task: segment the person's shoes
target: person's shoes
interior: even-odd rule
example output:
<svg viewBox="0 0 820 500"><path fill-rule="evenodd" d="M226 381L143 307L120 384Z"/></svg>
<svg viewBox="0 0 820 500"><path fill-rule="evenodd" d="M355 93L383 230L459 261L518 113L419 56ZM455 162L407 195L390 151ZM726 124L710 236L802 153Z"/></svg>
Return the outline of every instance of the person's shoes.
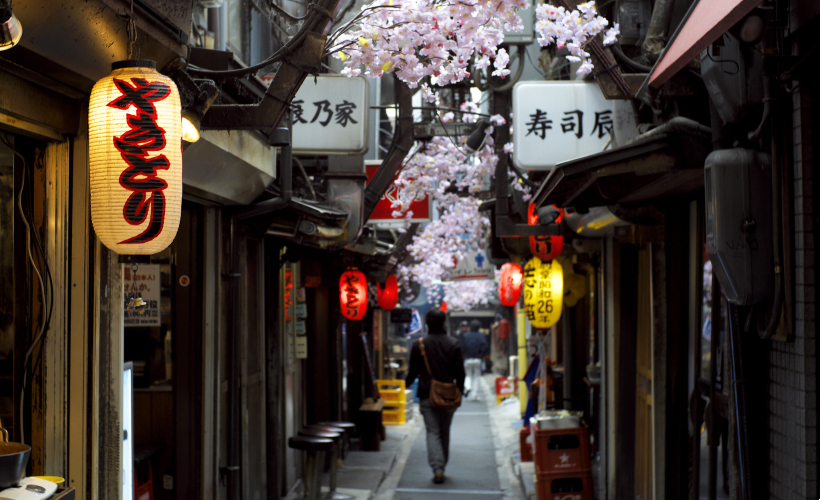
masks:
<svg viewBox="0 0 820 500"><path fill-rule="evenodd" d="M437 484L441 484L445 482L445 477L443 473L435 473L433 479L432 478L433 483Z"/></svg>

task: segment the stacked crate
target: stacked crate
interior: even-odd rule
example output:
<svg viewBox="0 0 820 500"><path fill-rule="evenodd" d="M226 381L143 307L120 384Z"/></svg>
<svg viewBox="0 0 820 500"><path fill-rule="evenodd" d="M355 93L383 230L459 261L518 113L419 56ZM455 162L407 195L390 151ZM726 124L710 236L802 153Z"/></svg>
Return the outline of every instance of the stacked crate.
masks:
<svg viewBox="0 0 820 500"><path fill-rule="evenodd" d="M580 427L545 429L533 429L535 436L536 489L540 500L593 500L593 492L590 463L588 428L584 424Z"/></svg>
<svg viewBox="0 0 820 500"><path fill-rule="evenodd" d="M412 417L412 405L408 403L408 396L404 380L377 380L377 384L380 395L385 401L385 406L383 412L383 423L386 425L402 425ZM410 398L412 398L412 391L410 391Z"/></svg>

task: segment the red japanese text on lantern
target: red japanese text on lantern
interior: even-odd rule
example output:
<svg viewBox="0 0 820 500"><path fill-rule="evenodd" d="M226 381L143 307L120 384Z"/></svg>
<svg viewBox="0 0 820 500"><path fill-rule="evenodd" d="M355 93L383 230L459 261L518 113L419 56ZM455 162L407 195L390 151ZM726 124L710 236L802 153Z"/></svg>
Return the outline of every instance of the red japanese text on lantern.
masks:
<svg viewBox="0 0 820 500"><path fill-rule="evenodd" d="M161 154L148 159L148 153L164 150L166 146L165 131L158 126L156 110L153 103L165 99L171 92L170 86L163 82L152 82L139 78L132 78L132 85L123 80L114 79L114 83L122 95L107 105L123 111L134 105L137 113L127 115L127 122L130 129L121 135L113 137L114 145L128 166L122 173L119 180L121 186L126 189L132 191L123 208L123 216L130 225L142 225L150 216L150 221L146 229L140 234L119 243L124 244L137 244L151 241L162 232L165 218L165 197L163 192L167 187L167 182L158 176L158 170L167 170L170 166L167 157Z"/></svg>
<svg viewBox="0 0 820 500"><path fill-rule="evenodd" d="M351 320L360 320L364 317L367 307L367 293L366 280L364 274L359 271L346 271L341 275L339 287L340 295L340 305L343 316Z"/></svg>
<svg viewBox="0 0 820 500"><path fill-rule="evenodd" d="M523 281L523 272L520 265L513 263L505 263L502 267L499 279L499 298L503 306L514 306L518 301L521 293Z"/></svg>

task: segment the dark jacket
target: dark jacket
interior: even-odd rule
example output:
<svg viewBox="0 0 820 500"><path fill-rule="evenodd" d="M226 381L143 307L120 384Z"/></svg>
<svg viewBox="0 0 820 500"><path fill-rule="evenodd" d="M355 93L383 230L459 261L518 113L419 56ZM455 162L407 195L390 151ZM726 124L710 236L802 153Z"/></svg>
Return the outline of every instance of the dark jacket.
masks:
<svg viewBox="0 0 820 500"><path fill-rule="evenodd" d="M473 331L468 331L463 334L461 338L461 346L464 358L466 359L483 358L487 353L488 342L487 341L486 336L479 332Z"/></svg>
<svg viewBox="0 0 820 500"><path fill-rule="evenodd" d="M437 381L455 383L463 394L465 375L461 348L457 339L449 336L444 332L438 332L430 331L423 339L428 361ZM408 388L418 376L419 382L417 396L421 399L429 398L431 379L420 350L419 341L415 341L412 346L409 365L409 371L405 381Z"/></svg>

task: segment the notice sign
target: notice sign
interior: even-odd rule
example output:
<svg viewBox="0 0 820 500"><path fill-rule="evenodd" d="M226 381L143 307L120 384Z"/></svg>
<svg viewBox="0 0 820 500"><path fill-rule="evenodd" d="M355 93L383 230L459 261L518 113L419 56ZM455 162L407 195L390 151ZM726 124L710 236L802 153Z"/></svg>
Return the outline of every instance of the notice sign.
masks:
<svg viewBox="0 0 820 500"><path fill-rule="evenodd" d="M494 273L494 266L489 263L483 251L476 252L467 252L465 258L457 261L455 268L450 274L450 281L485 279L492 278Z"/></svg>
<svg viewBox="0 0 820 500"><path fill-rule="evenodd" d="M293 152L301 154L342 154L359 155L368 151L367 134L369 127L369 85L365 77L350 78L339 75L322 75L315 77L307 77L291 103L293 114Z"/></svg>
<svg viewBox="0 0 820 500"><path fill-rule="evenodd" d="M139 265L123 264L123 294L125 302L124 313L124 326L129 327L160 326L160 302L161 298L160 285L160 265L156 264L148 265L144 264ZM137 299L143 300L139 305Z"/></svg>
<svg viewBox="0 0 820 500"><path fill-rule="evenodd" d="M393 222L402 222L405 218L392 216L395 209L392 206L393 202L397 200L397 188L395 184L396 177L387 190L377 203L368 222L382 223ZM415 222L431 222L432 205L428 194L421 200L414 201L411 205L409 209L412 213L411 221ZM375 175L381 164L381 160L366 160L366 172L369 183Z"/></svg>
<svg viewBox="0 0 820 500"><path fill-rule="evenodd" d="M606 101L597 84L574 81L552 81L548 82L523 82L516 84L513 90L514 144L513 158L518 167L530 170L550 170L560 163L601 152L610 140L613 127L613 101Z"/></svg>

